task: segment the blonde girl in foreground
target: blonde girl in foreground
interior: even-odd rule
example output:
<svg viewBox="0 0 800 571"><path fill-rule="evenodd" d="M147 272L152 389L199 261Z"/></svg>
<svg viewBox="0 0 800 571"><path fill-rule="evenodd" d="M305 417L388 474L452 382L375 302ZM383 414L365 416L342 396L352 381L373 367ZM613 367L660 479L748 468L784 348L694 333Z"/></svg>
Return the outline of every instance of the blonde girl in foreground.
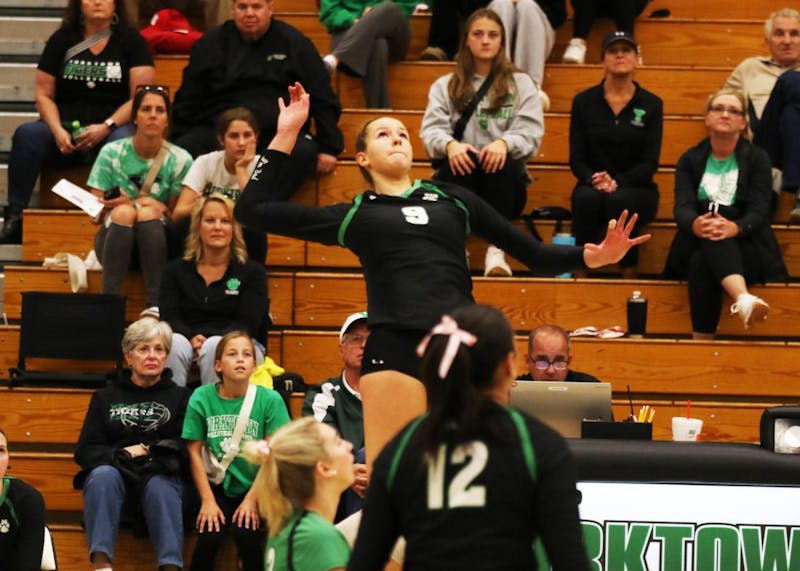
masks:
<svg viewBox="0 0 800 571"><path fill-rule="evenodd" d="M317 421L311 416L291 422L282 427L267 441L250 442L244 451L249 460L262 466L253 487L257 490L259 510L268 522L269 536L265 557L265 571L328 571L345 569L351 551L346 540L333 524L340 494L352 485L354 478L352 444L342 439L333 428Z"/></svg>

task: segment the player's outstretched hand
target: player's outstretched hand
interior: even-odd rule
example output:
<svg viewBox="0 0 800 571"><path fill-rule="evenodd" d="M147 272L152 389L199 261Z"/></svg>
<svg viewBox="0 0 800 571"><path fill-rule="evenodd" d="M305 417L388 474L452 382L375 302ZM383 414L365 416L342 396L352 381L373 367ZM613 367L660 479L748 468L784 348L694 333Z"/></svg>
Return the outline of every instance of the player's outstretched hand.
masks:
<svg viewBox="0 0 800 571"><path fill-rule="evenodd" d="M635 213L628 220L628 211L624 209L618 220L610 219L606 236L600 245L588 243L584 245L584 261L589 268L595 268L618 262L631 248L650 239L651 235L647 234L633 238L629 238L638 217Z"/></svg>
<svg viewBox="0 0 800 571"><path fill-rule="evenodd" d="M279 114L276 134L267 148L291 154L299 132L308 119L310 102L310 96L299 82L295 82L295 84L289 87L289 105L284 104L283 98L278 98Z"/></svg>

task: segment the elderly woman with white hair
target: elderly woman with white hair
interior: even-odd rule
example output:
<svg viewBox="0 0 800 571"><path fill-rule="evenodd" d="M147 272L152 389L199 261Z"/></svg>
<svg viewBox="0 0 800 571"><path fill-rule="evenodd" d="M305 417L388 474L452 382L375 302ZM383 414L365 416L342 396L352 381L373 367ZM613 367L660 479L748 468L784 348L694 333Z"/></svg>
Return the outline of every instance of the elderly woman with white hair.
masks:
<svg viewBox="0 0 800 571"><path fill-rule="evenodd" d="M110 569L113 561L118 529L124 502L136 506L135 521L145 521L157 556L159 570L175 570L183 568L182 485L180 475L186 468L187 458L181 432L190 393L188 389L176 385L171 379L171 372L165 367L172 340L172 330L168 324L151 318L143 318L129 325L122 342L122 349L127 366L111 384L93 393L75 451L75 460L82 467L74 481L75 488L83 490L83 513L91 561L96 569Z"/></svg>

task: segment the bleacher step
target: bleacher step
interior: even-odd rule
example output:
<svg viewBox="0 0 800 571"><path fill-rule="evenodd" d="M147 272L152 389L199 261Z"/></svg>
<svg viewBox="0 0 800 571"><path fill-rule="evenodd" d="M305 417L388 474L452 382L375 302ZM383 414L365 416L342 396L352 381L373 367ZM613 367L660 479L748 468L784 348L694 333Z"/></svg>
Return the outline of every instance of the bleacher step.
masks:
<svg viewBox="0 0 800 571"><path fill-rule="evenodd" d="M28 63L0 63L0 102L33 102L35 95L35 78L36 64Z"/></svg>
<svg viewBox="0 0 800 571"><path fill-rule="evenodd" d="M2 17L0 21L0 54L41 54L47 40L61 24L61 18L53 17Z"/></svg>
<svg viewBox="0 0 800 571"><path fill-rule="evenodd" d="M23 123L37 120L39 117L38 113L25 111L4 111L0 113L0 152L10 152L13 134L17 127ZM3 42L0 39L0 44Z"/></svg>

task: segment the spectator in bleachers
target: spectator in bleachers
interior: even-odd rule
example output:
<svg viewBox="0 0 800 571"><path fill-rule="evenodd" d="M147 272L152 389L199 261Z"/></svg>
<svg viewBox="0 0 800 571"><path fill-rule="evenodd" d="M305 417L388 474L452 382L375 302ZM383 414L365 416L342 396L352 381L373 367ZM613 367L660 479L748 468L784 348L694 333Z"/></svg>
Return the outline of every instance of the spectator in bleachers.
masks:
<svg viewBox="0 0 800 571"><path fill-rule="evenodd" d="M492 206L507 220L517 219L525 205L529 178L526 166L528 160L537 152L544 134L544 122L540 97L541 91L526 73L516 72L503 47L507 40L501 20L491 9L479 9L470 16L456 61L456 70L436 80L430 88L427 106L420 131L428 155L441 164L434 175L434 179L456 183L471 190ZM501 249L491 244L486 252L484 274L510 276L512 272ZM489 81L488 90L481 95L481 86Z"/></svg>
<svg viewBox="0 0 800 571"><path fill-rule="evenodd" d="M430 5L430 23L427 46L421 53L420 59L424 61L445 61L453 59L459 47L460 26L474 11L487 5L490 0L431 0Z"/></svg>
<svg viewBox="0 0 800 571"><path fill-rule="evenodd" d="M8 205L6 209L0 243L20 243L22 236L22 211L30 202L37 178L45 165L57 168L91 163L104 142L129 136L134 130L128 123L131 119L131 99L138 85L152 83L155 76L153 61L146 43L139 33L128 26L122 0L105 0L93 2L70 0L62 25L47 41L36 71L35 98L40 120L20 125L14 133L8 164Z"/></svg>
<svg viewBox="0 0 800 571"><path fill-rule="evenodd" d="M167 259L167 237L165 225L181 191L182 182L192 163L192 158L185 150L166 141L170 112L170 100L167 88L156 85L140 85L134 97L132 110L133 120L136 130L134 135L105 145L95 161L86 184L98 196L105 207L99 218L100 228L95 237L94 246L98 258L103 265L102 293L120 294L124 278L131 267L141 268L147 298L145 312L157 317L160 281Z"/></svg>
<svg viewBox="0 0 800 571"><path fill-rule="evenodd" d="M617 261L633 246L647 240L650 236L628 237L637 217L624 212L609 230L603 242L582 247L543 244L510 223L474 193L451 183L410 180L413 152L406 127L393 117L382 117L366 123L355 141L356 160L373 189L359 194L351 204L343 203L322 207L270 201L271 186L282 184L288 156L307 117L310 97L298 83L290 89L290 106L281 106L279 128L247 188L236 205L236 218L259 230L351 249L359 258L364 268L371 334L367 342L362 363L361 389L366 419L370 413L382 416L381 430L365 434L367 459L372 445L377 451L385 442L382 436L389 436L417 414L425 410L424 392L416 378L419 361L414 349L438 315L473 301L471 280L465 253L467 235L474 234L494 243L537 271L558 273L578 267L596 267Z"/></svg>
<svg viewBox="0 0 800 571"><path fill-rule="evenodd" d="M222 113L217 120L217 138L223 149L197 157L183 180L183 189L172 213L172 219L177 236L176 242L182 245L188 231L188 223L195 203L202 196L207 196L214 192L221 193L236 202L253 172L259 158L255 151L259 133L257 119L246 107L235 107ZM243 228L243 236L250 259L261 264L265 262L267 250L266 234Z"/></svg>
<svg viewBox="0 0 800 571"><path fill-rule="evenodd" d="M303 416L313 415L318 421L326 423L335 429L341 437L350 442L356 451L355 480L351 488L346 491L340 500L335 521L343 519L361 508L361 499L366 494L367 480L366 466L363 461L364 436L363 411L360 390L361 367L364 349L370 333L367 323L367 312L360 312L349 315L339 331L339 350L344 366L340 375L323 381L317 386L310 387L305 397L302 409Z"/></svg>
<svg viewBox="0 0 800 571"><path fill-rule="evenodd" d="M176 571L183 568L182 478L187 468L186 449L180 435L191 391L175 384L165 366L173 335L168 324L151 318L143 318L131 324L123 337L122 349L127 367L109 386L96 390L91 399L75 451L75 459L82 469L74 479L74 488L83 490L83 514L90 557L95 569L112 569L118 532L124 505L128 521L145 522L161 571Z"/></svg>
<svg viewBox="0 0 800 571"><path fill-rule="evenodd" d="M563 24L567 17L565 0L492 0L488 7L499 15L506 31L505 51L515 65L530 75L540 90L543 84L545 63L555 45L555 30ZM543 107L546 112L550 105L549 99L542 91Z"/></svg>
<svg viewBox="0 0 800 571"><path fill-rule="evenodd" d="M651 0L570 0L573 7L573 35L562 57L564 63L584 64L587 49L586 41L596 18L603 16L613 18L616 29L634 35L634 24L635 20Z"/></svg>
<svg viewBox="0 0 800 571"><path fill-rule="evenodd" d="M9 456L8 436L0 427L0 555L0 571L40 571L41 567L45 529L45 504L41 493L32 486L17 478L7 475Z"/></svg>
<svg viewBox="0 0 800 571"><path fill-rule="evenodd" d="M664 278L688 280L693 339L713 339L718 326L724 292L734 300L730 313L738 313L746 328L766 318L770 306L766 302L748 291L747 284L759 282L786 281L788 277L778 244L770 225L771 176L769 156L763 150L747 141L742 135L748 129L745 101L740 93L724 88L709 98L706 109L705 122L710 136L682 155L676 167L674 213L678 229L670 249L664 273Z"/></svg>
<svg viewBox="0 0 800 571"><path fill-rule="evenodd" d="M302 571L331 571L345 569L351 550L345 538L332 524L340 494L354 483L352 444L338 435L335 429L310 417L292 421L279 429L268 440L250 444L244 449L248 459L260 465L259 473L253 487L257 490L259 510L267 521L269 536L265 557L268 568Z"/></svg>
<svg viewBox="0 0 800 571"><path fill-rule="evenodd" d="M297 189L307 175L315 172L326 173L335 169L336 157L343 149L343 137L337 125L341 111L339 102L332 89L320 55L309 38L293 27L272 17L273 0L230 0L234 18L208 31L193 46L188 65L184 70L182 84L175 96L174 131L176 143L185 148L195 157L219 148L214 121L226 109L239 106L247 107L257 117L262 145L275 134L279 109L276 102L296 80L313 87L315 98L310 110L314 122L314 137L310 133L310 121L305 125L290 158L292 167L285 173L286 183L273 198L286 199Z"/></svg>
<svg viewBox="0 0 800 571"><path fill-rule="evenodd" d="M227 531L231 531L237 547L242 571L263 571L263 546L256 490L253 486L258 468L238 454L247 441L264 439L290 420L282 397L275 391L249 384L249 379L256 367L255 348L247 332L233 331L224 336L217 345L214 366L220 380L212 385L204 385L194 391L188 404L182 435L187 442L191 471L202 504L195 523L199 533L192 558L191 571L213 571L217 553ZM237 442L233 443L241 414L243 428ZM218 468L209 474L206 462L210 461Z"/></svg>
<svg viewBox="0 0 800 571"><path fill-rule="evenodd" d="M520 376L518 380L577 382L600 382L597 378L589 374L570 369L572 362L571 345L569 333L557 325L546 324L537 327L530 331L526 359L527 374Z"/></svg>
<svg viewBox="0 0 800 571"><path fill-rule="evenodd" d="M642 226L655 218L660 194L653 178L658 168L663 128L663 102L658 96L640 87L634 79L637 63L638 44L630 34L618 31L607 34L602 43L604 78L600 84L577 94L573 99L570 122L570 167L577 181L571 197L572 217L572 231L578 245L596 241L604 233L608 220L615 218L624 210L637 213L639 217L632 235L638 235ZM637 277L638 248L632 248L619 263L623 278ZM575 272L576 277L585 277L585 269Z"/></svg>
<svg viewBox="0 0 800 571"><path fill-rule="evenodd" d="M409 19L417 4L417 0L320 0L320 20L331 36L331 52L322 58L330 74L339 69L362 79L367 108L391 108L388 86L388 63L403 60L407 53L411 36Z"/></svg>
<svg viewBox="0 0 800 571"><path fill-rule="evenodd" d="M172 349L167 362L177 384L185 386L188 373L194 361L199 366L201 384L215 384L218 380L215 364L216 348L223 335L232 330L245 330L252 337L256 348L256 360L259 365L263 362L269 318L269 306L266 272L263 263L248 260L240 226L233 216L234 203L228 198L215 192L195 203L183 258L169 262L163 273L159 305L161 315L174 329Z"/></svg>
<svg viewBox="0 0 800 571"><path fill-rule="evenodd" d="M369 493L348 571L382 570L399 535L406 537L404 569L550 569L557 571L586 571L590 569L578 514L579 493L576 488L576 471L566 441L556 432L535 419L508 407L509 396L514 379L515 352L512 327L498 309L482 305L469 305L445 315L416 348L422 359L420 373L428 398L429 412L408 425L380 452L374 466ZM541 565L540 549L545 550L550 566Z"/></svg>
<svg viewBox="0 0 800 571"><path fill-rule="evenodd" d="M789 70L778 78L761 116L761 120L754 132L754 143L767 151L773 167L781 172L780 191L795 193L795 206L789 215L789 223L800 224L800 129L800 71Z"/></svg>
<svg viewBox="0 0 800 571"><path fill-rule="evenodd" d="M741 92L745 99L750 129L756 130L765 106L777 79L787 70L800 70L800 12L791 8L784 8L770 14L765 23L765 43L770 55L750 57L740 63L726 80L725 87Z"/></svg>

